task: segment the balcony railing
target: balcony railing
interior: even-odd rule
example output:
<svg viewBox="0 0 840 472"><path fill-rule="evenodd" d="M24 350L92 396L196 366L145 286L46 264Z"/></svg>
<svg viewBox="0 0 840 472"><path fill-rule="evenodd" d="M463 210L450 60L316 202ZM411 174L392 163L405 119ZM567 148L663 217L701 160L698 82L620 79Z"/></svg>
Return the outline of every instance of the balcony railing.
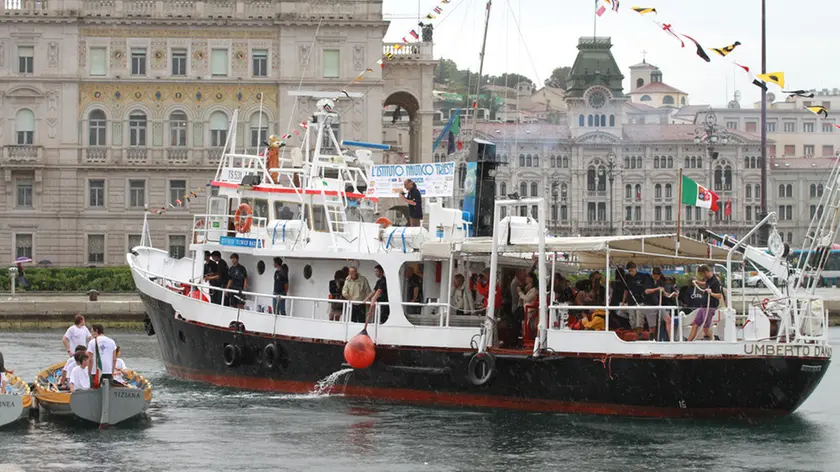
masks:
<svg viewBox="0 0 840 472"><path fill-rule="evenodd" d="M42 153L42 147L33 145L8 145L10 146L5 146L4 161L10 163L35 163L41 161Z"/></svg>
<svg viewBox="0 0 840 472"><path fill-rule="evenodd" d="M3 0L0 4L6 15L21 14L43 14L50 9L51 4L56 4L55 0Z"/></svg>
<svg viewBox="0 0 840 472"><path fill-rule="evenodd" d="M89 164L103 164L108 162L109 149L106 147L89 147L85 149L85 157L84 161Z"/></svg>
<svg viewBox="0 0 840 472"><path fill-rule="evenodd" d="M132 164L146 164L148 160L148 148L144 147L129 147L124 150L124 154L126 158L127 163Z"/></svg>
<svg viewBox="0 0 840 472"><path fill-rule="evenodd" d="M606 197L607 195L607 191L605 190L598 190L592 191L594 190L589 190L585 193L587 197Z"/></svg>
<svg viewBox="0 0 840 472"><path fill-rule="evenodd" d="M206 164L215 166L220 163L223 152L223 148L220 147L207 149L205 151Z"/></svg>
<svg viewBox="0 0 840 472"><path fill-rule="evenodd" d="M412 42L407 44L399 43L385 43L383 46L383 54L387 56L389 53L395 55L395 60L399 58L433 60L433 43L429 42Z"/></svg>
<svg viewBox="0 0 840 472"><path fill-rule="evenodd" d="M167 148L166 150L167 162L175 164L185 164L188 162L190 153L189 149L181 147L176 147L172 148Z"/></svg>

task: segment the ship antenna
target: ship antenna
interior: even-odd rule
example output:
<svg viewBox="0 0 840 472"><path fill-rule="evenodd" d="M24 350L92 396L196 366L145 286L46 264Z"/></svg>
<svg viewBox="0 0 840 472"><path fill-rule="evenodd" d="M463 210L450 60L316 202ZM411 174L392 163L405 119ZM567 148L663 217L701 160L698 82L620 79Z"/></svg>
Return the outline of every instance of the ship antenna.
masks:
<svg viewBox="0 0 840 472"><path fill-rule="evenodd" d="M317 37L324 18L321 16L313 36L312 42L309 47L309 52L306 57L300 80L297 88L297 92L300 92L310 64L313 51L317 41ZM294 101L287 125L285 129L291 130L298 103L298 97ZM281 156L285 156L286 147L281 147Z"/></svg>

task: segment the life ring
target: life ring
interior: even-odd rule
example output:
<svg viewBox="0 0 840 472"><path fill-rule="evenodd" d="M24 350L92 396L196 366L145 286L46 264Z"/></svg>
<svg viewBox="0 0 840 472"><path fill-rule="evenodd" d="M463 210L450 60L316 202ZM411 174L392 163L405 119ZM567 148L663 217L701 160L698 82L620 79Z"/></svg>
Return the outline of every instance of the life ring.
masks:
<svg viewBox="0 0 840 472"><path fill-rule="evenodd" d="M237 209L234 215L234 226L237 233L248 233L253 222L253 213L250 206L244 202ZM243 219L243 212L245 216Z"/></svg>
<svg viewBox="0 0 840 472"><path fill-rule="evenodd" d="M223 358L226 366L231 367L237 366L241 358L241 349L237 346L231 344L227 344L223 349Z"/></svg>
<svg viewBox="0 0 840 472"><path fill-rule="evenodd" d="M392 226L392 222L386 217L380 217L374 222L384 228L386 228L390 226Z"/></svg>
<svg viewBox="0 0 840 472"><path fill-rule="evenodd" d="M486 386L494 378L496 373L495 360L494 356L486 352L482 352L480 353L476 353L470 360L468 365L467 378L474 386ZM480 368L481 372L477 372Z"/></svg>
<svg viewBox="0 0 840 472"><path fill-rule="evenodd" d="M263 353L264 362L267 369L276 369L282 372L284 368L284 353L282 347L277 345L276 343L269 343L264 349Z"/></svg>
<svg viewBox="0 0 840 472"><path fill-rule="evenodd" d="M202 229L204 229L204 220L202 219L198 219L200 220L197 220L194 226L194 232L193 230L194 238L194 244L198 244L199 242L199 234ZM202 242L206 242L206 232L203 239L202 237Z"/></svg>
<svg viewBox="0 0 840 472"><path fill-rule="evenodd" d="M767 304L769 303L770 299L768 298L764 298L761 302L762 309L766 311L767 309Z"/></svg>

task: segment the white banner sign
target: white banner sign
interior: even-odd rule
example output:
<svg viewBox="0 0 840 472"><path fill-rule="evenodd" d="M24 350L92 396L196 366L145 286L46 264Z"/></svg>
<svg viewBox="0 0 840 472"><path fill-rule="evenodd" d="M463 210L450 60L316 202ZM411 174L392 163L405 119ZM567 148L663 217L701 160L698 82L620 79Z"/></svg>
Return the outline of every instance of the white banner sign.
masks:
<svg viewBox="0 0 840 472"><path fill-rule="evenodd" d="M405 191L404 186L405 179L410 179L416 183L419 190L424 197L452 197L454 190L454 162L444 162L440 163L430 163L395 165L376 165L372 167L371 178L367 191L368 197L387 198L395 198Z"/></svg>

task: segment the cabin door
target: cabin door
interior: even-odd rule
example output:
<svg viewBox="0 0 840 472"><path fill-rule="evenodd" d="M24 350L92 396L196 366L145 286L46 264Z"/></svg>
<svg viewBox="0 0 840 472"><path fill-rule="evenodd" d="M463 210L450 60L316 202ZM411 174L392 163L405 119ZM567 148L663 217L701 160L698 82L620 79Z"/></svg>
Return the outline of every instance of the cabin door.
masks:
<svg viewBox="0 0 840 472"><path fill-rule="evenodd" d="M219 242L221 236L226 236L228 224L228 215L227 211L228 207L227 201L227 197L218 196L209 198L209 213L207 223L207 238L209 242Z"/></svg>

